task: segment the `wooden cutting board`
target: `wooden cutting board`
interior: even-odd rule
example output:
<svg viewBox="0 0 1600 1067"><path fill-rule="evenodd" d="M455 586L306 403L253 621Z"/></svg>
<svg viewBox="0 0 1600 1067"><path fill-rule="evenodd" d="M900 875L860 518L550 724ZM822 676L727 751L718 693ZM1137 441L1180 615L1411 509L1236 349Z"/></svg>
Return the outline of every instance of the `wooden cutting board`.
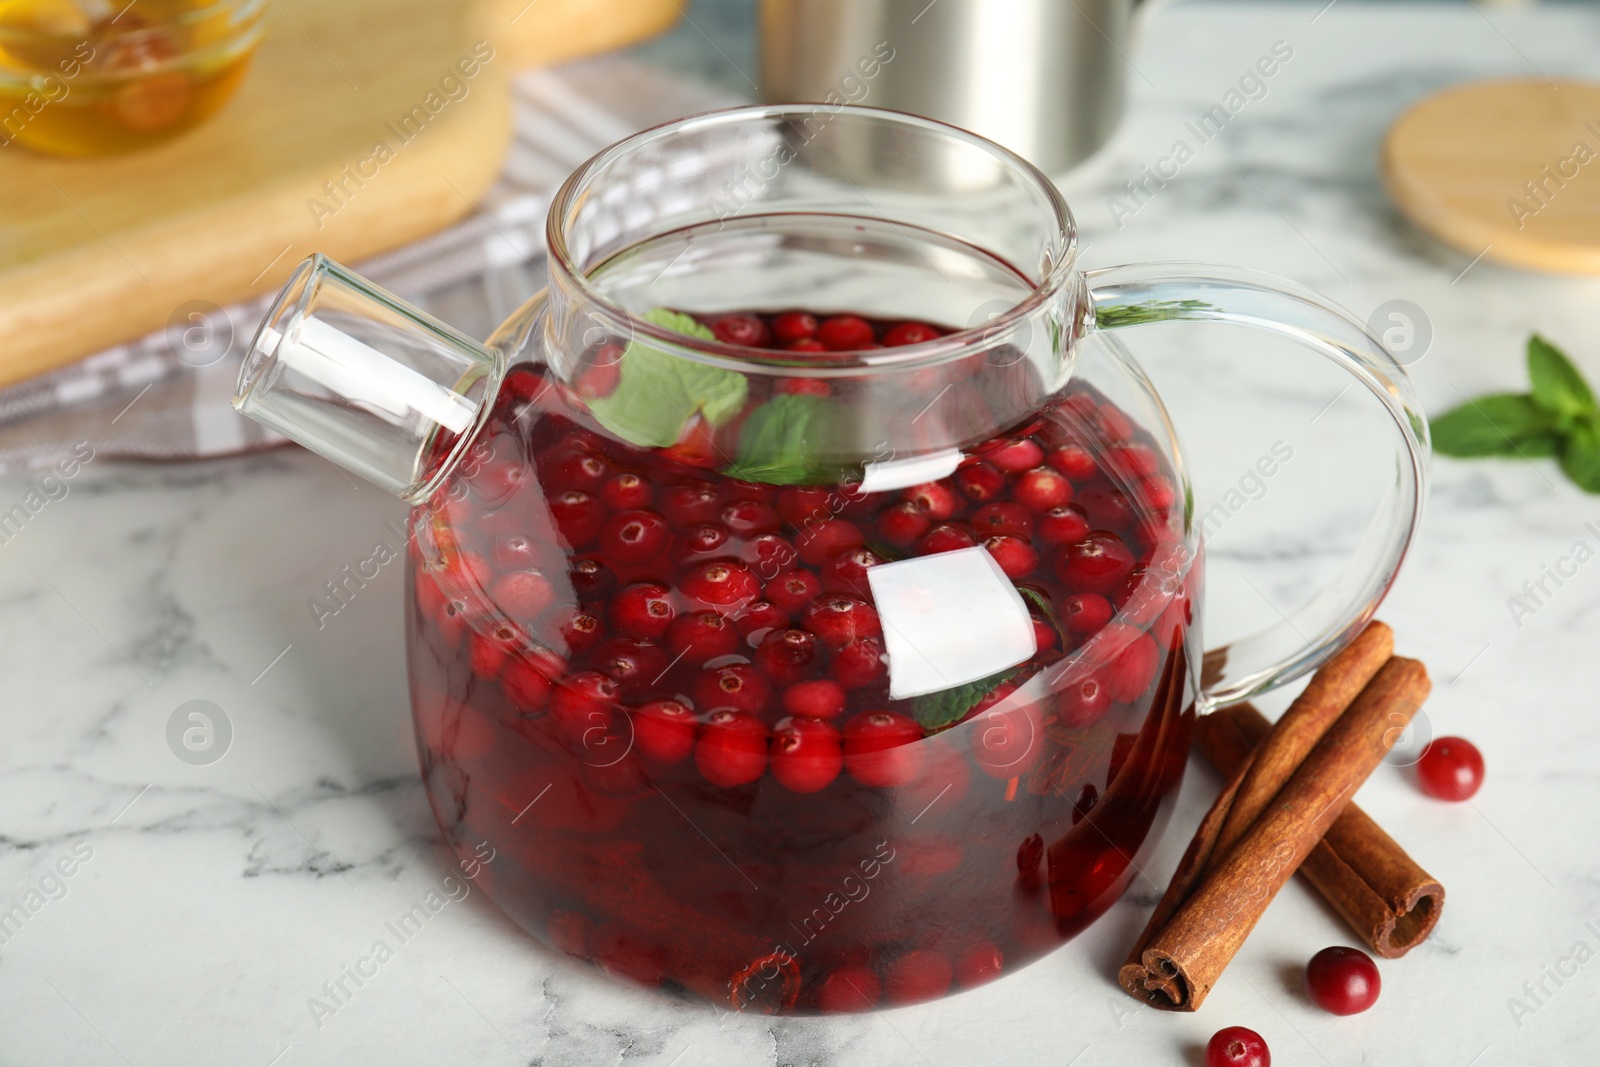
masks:
<svg viewBox="0 0 1600 1067"><path fill-rule="evenodd" d="M1387 188L1401 210L1420 227L1467 255L1550 272L1600 274L1600 83L1571 80L1518 79L1478 82L1454 87L1421 100L1395 121L1384 139L1382 169Z"/></svg>
<svg viewBox="0 0 1600 1067"><path fill-rule="evenodd" d="M688 0L274 0L267 16L268 34L237 97L206 125L170 144L137 155L89 160L59 160L27 154L15 146L0 151L0 386L165 326L176 308L197 298L222 305L278 287L301 258L315 250L353 262L425 236L464 216L499 173L511 136L511 77L521 69L623 46L668 27ZM479 59L478 72L439 107L408 141L400 121L428 98L462 58ZM357 186L346 167L370 174Z"/></svg>

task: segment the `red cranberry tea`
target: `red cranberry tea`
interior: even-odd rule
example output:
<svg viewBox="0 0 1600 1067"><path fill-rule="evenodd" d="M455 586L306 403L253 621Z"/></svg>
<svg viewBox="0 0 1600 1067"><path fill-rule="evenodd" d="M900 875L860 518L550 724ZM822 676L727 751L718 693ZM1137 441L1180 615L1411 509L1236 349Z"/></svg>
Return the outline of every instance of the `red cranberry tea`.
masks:
<svg viewBox="0 0 1600 1067"><path fill-rule="evenodd" d="M756 468L733 459L753 435L786 456L788 425L771 414L827 402L834 386L816 377L758 379L716 431L697 421L672 444L636 448L598 430L594 420L623 388L617 358L595 358L570 389L525 363L508 375L473 453L426 511L418 511L408 635L413 698L429 796L456 849L477 859L494 843L477 881L516 921L551 946L636 981L758 1011L850 1011L926 999L980 984L1037 958L1099 916L1136 876L1135 862L1183 768L1192 695L1184 647L1198 594L1173 472L1154 439L1088 386L1070 385L1030 422L967 449L923 485L830 484L789 463ZM1029 644L1000 671L907 695L906 630L961 603L929 602L910 614L882 599L893 568L941 555L991 574L1019 609ZM707 317L694 323L726 344L803 353L855 352L935 340L947 331L922 323L792 311ZM974 375L941 402L973 411L997 376ZM946 599L977 597L976 586L954 585ZM907 395L906 419L931 399ZM933 655L919 670L957 669Z"/></svg>

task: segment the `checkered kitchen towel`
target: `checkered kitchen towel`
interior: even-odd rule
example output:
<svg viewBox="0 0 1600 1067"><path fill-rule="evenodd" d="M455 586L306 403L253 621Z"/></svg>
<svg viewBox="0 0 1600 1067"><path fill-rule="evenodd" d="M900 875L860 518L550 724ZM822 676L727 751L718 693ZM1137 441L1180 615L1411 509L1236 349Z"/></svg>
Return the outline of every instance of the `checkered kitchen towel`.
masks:
<svg viewBox="0 0 1600 1067"><path fill-rule="evenodd" d="M471 335L483 337L543 284L543 225L550 196L574 168L604 146L663 120L736 103L707 89L689 85L631 59L613 55L522 75L516 85L516 136L501 177L468 220L430 238L358 266L361 273ZM222 456L279 445L283 439L233 412L230 403L239 362L269 301L265 298L224 309L233 342L225 358L195 367L174 330L158 332L0 391L0 472L50 465L86 440L102 458L177 460Z"/></svg>

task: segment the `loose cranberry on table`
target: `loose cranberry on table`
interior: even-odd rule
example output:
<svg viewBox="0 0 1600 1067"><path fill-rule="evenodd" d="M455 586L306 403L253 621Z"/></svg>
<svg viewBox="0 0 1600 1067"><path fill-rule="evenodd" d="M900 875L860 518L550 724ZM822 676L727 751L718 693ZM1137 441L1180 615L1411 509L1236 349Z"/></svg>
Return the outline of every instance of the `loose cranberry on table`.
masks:
<svg viewBox="0 0 1600 1067"><path fill-rule="evenodd" d="M1271 1067L1271 1053L1264 1040L1258 1033L1245 1027L1233 1026L1217 1031L1208 1042L1206 1050L1206 1067Z"/></svg>
<svg viewBox="0 0 1600 1067"><path fill-rule="evenodd" d="M1426 746L1416 766L1419 785L1429 796L1448 801L1464 801L1473 796L1480 788L1485 774L1485 767L1482 755L1472 743L1458 737L1442 737L1434 740Z"/></svg>
<svg viewBox="0 0 1600 1067"><path fill-rule="evenodd" d="M1374 962L1365 952L1349 947L1330 947L1317 952L1308 963L1304 979L1304 990L1311 1001L1328 1012L1339 1015L1356 1014L1367 1010L1377 1001L1381 986L1380 975Z"/></svg>

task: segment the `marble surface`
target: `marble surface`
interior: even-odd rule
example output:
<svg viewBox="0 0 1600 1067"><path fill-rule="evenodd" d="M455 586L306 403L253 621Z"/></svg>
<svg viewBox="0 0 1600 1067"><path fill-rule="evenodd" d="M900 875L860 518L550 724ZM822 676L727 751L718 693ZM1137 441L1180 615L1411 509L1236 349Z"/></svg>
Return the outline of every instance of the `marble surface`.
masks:
<svg viewBox="0 0 1600 1067"><path fill-rule="evenodd" d="M1600 995L1600 722L1594 712L1600 565L1583 566L1519 623L1507 602L1579 543L1600 544L1600 501L1577 492L1549 465L1438 462L1425 529L1382 614L1436 677L1428 728L1473 737L1489 759L1489 783L1471 805L1429 802L1400 768L1382 767L1359 798L1450 890L1436 936L1403 960L1383 963L1384 996L1369 1014L1341 1020L1313 1010L1298 993L1298 967L1315 949L1352 938L1300 884L1283 892L1200 1014L1176 1017L1138 1008L1114 987L1109 970L1143 920L1154 882L1142 882L1085 936L1019 974L945 1002L854 1018L782 1021L733 1016L629 990L535 946L473 893L461 898L422 795L404 702L397 565L387 566L319 629L307 602L384 539L401 506L303 453L283 451L246 460L179 466L84 465L0 551L0 908L23 902L28 915L0 942L0 1064L604 1064L1198 1064L1201 1044L1219 1026L1245 1024L1267 1035L1279 1064L1495 1065L1590 1061ZM1599 74L1600 14L1580 6L1485 12L1466 6L1189 4L1158 10L1129 59L1132 100L1126 126L1101 159L1067 182L1094 266L1147 258L1219 259L1281 273L1324 291L1364 316L1391 299L1411 302L1433 335L1411 367L1430 410L1524 382L1519 347L1534 328L1560 342L1600 378L1600 282L1514 273L1433 247L1396 220L1375 177L1374 150L1385 124L1414 97L1465 77ZM1376 420L1329 372L1225 330L1173 337L1165 327L1138 339L1192 449L1204 508L1278 439L1297 456L1215 539L1210 627L1217 636L1272 618L1336 565L1370 509ZM1280 40L1294 50L1266 91L1120 227L1107 201ZM743 31L739 10L705 3L691 26L646 54L742 86L727 66L750 55L713 44ZM316 1018L307 1003L386 935L384 924L435 890L446 904L335 1012ZM176 759L167 735L176 710L198 699L222 708L233 734L225 758L205 766ZM1163 882L1216 781L1196 768L1185 783L1174 829L1145 869ZM0 505L23 501L37 480L0 480Z"/></svg>

